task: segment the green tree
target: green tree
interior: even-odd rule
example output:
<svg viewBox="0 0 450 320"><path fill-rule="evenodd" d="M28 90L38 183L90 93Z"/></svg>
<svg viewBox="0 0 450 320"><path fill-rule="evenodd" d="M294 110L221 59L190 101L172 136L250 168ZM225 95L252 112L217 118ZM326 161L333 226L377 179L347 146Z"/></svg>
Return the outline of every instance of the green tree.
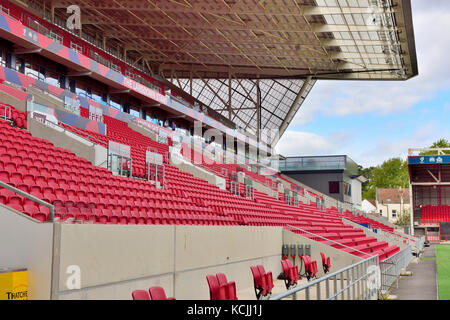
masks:
<svg viewBox="0 0 450 320"><path fill-rule="evenodd" d="M362 197L368 200L375 200L376 196L376 188L409 188L409 178L408 163L400 158L393 158L388 160L387 160L378 166L360 170L369 180L363 188Z"/></svg>
<svg viewBox="0 0 450 320"><path fill-rule="evenodd" d="M366 182L362 183L362 195L363 199L370 199L370 200L375 197L375 196L374 192L371 191L371 182L373 174L372 172L373 172L374 167L364 168L362 166L358 166L359 172L359 174L364 176L367 180ZM373 196L372 197L372 192L373 194Z"/></svg>
<svg viewBox="0 0 450 320"><path fill-rule="evenodd" d="M397 220L394 224L398 225L399 226L409 226L410 224L410 213L407 211L409 210L404 210L399 216Z"/></svg>
<svg viewBox="0 0 450 320"><path fill-rule="evenodd" d="M445 139L440 139L432 144L429 148L435 149L438 148L450 148L450 142ZM429 152L425 152L419 154L421 155L435 155L436 153L437 152L430 151ZM448 151L444 151L445 154L450 154L450 150Z"/></svg>

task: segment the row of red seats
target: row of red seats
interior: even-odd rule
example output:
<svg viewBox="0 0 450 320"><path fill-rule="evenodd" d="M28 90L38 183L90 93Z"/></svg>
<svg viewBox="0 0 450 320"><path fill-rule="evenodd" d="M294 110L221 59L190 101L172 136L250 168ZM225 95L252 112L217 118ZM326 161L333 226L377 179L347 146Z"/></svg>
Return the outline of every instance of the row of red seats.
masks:
<svg viewBox="0 0 450 320"><path fill-rule="evenodd" d="M155 287L150 287L148 291L144 290L135 290L132 292L132 296L133 300L177 300L173 297L167 297L165 292L163 288L159 286L153 286Z"/></svg>
<svg viewBox="0 0 450 320"><path fill-rule="evenodd" d="M10 106L11 105L1 103L0 106L0 118L5 118L5 117L10 120L11 120L14 125L20 128L27 128L27 118L26 113L15 109Z"/></svg>
<svg viewBox="0 0 450 320"><path fill-rule="evenodd" d="M427 206L422 206L421 215L421 223L433 223L446 222L450 222L450 206L445 205L435 206L425 205Z"/></svg>

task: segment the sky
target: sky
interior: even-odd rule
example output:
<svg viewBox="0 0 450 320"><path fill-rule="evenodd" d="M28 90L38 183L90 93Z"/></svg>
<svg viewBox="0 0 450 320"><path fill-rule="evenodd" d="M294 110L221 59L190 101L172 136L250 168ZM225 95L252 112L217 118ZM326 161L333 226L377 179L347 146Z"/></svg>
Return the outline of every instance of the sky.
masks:
<svg viewBox="0 0 450 320"><path fill-rule="evenodd" d="M408 148L427 147L443 137L450 141L450 33L450 0L412 0L413 20L419 71L419 75L407 81L390 82L366 81L334 81L322 80L317 82L276 147L278 153L286 156L345 154L364 167L380 165L384 161L394 157L407 158Z"/></svg>

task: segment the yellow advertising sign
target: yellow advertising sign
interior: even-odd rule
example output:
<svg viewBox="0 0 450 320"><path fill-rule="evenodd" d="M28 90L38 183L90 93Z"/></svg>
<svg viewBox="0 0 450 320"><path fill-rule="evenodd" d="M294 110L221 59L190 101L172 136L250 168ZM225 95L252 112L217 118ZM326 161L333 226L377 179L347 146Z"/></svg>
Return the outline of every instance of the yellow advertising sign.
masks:
<svg viewBox="0 0 450 320"><path fill-rule="evenodd" d="M0 300L28 300L28 294L27 273L26 269L19 271L15 271L0 273Z"/></svg>

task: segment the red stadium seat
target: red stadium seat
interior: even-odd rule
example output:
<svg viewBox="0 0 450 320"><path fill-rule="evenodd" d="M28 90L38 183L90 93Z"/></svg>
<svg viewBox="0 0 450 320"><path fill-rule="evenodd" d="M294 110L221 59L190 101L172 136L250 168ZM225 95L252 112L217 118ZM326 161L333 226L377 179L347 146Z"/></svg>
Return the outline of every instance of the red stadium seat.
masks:
<svg viewBox="0 0 450 320"><path fill-rule="evenodd" d="M144 290L136 290L132 292L132 296L133 300L151 300L148 292Z"/></svg>
<svg viewBox="0 0 450 320"><path fill-rule="evenodd" d="M210 294L210 300L227 300L227 287L224 285L220 285L216 275L207 275L206 278L209 286Z"/></svg>
<svg viewBox="0 0 450 320"><path fill-rule="evenodd" d="M177 300L173 297L167 298L165 292L163 288L159 286L156 286L149 288L150 299L153 300Z"/></svg>

